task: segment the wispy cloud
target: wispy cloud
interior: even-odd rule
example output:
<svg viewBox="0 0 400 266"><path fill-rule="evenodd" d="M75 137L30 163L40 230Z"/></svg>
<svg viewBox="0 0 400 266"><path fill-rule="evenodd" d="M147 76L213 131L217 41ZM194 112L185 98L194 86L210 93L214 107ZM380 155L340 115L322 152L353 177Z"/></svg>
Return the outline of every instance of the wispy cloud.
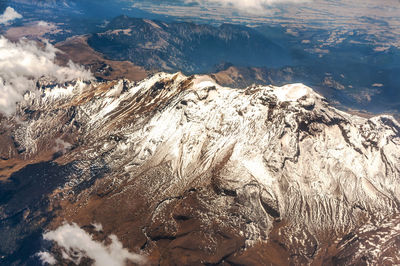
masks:
<svg viewBox="0 0 400 266"><path fill-rule="evenodd" d="M0 24L6 24L16 19L22 18L22 15L17 12L11 7L7 7L2 15L0 15Z"/></svg>
<svg viewBox="0 0 400 266"><path fill-rule="evenodd" d="M123 248L122 244L115 235L110 235L111 244L107 246L103 243L93 240L92 236L82 229L75 223L69 224L66 223L55 230L48 232L43 235L44 239L51 241L55 241L60 248L62 249L63 259L69 260L78 265L83 257L87 257L93 260L95 266L124 266L128 260L135 263L142 264L146 262L145 258L141 255L129 252L127 249Z"/></svg>
<svg viewBox="0 0 400 266"><path fill-rule="evenodd" d="M55 63L57 49L49 43L45 43L43 47L38 46L36 42L25 40L24 39L17 42L12 42L0 35L0 112L9 115L15 111L16 103L22 100L25 92L36 88L36 81L40 78L45 77L52 81L60 82L64 82L75 79L81 79L85 80L92 79L92 74L81 66L79 66L71 62L66 66L60 66Z"/></svg>

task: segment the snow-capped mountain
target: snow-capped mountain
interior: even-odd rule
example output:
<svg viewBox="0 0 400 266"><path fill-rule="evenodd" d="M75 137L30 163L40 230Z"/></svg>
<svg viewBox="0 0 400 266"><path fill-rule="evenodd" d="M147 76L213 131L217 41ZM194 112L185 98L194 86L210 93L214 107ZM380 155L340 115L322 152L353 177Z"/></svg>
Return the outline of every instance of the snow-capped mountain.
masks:
<svg viewBox="0 0 400 266"><path fill-rule="evenodd" d="M22 245L13 236L27 237L42 228L49 231L60 226L64 221L76 223L102 240L106 235L115 234L126 248L144 255L148 264L177 265L212 264L331 264L400 262L400 252L392 246L400 241L399 228L386 225L398 221L400 198L400 124L390 116L378 116L368 119L349 114L331 107L324 98L303 84L290 84L282 87L254 86L243 89L220 87L208 76L193 76L159 73L139 83L122 80L86 83L78 81L65 84L39 85L41 93L28 93L13 117L2 117L0 121L0 137L5 145L0 148L2 162L1 177L9 183L0 191L6 195L18 190L30 196L0 197L0 215L5 224L12 217L20 217L12 223L23 225L26 231L0 232L8 245L16 250ZM103 234L95 233L91 228L92 223L101 223ZM47 183L43 185L34 172L43 171ZM0 247L0 253L10 256L15 251ZM375 237L374 246L368 245L368 237ZM52 251L57 258L67 260L58 256L56 244ZM22 170L26 179L18 177Z"/></svg>

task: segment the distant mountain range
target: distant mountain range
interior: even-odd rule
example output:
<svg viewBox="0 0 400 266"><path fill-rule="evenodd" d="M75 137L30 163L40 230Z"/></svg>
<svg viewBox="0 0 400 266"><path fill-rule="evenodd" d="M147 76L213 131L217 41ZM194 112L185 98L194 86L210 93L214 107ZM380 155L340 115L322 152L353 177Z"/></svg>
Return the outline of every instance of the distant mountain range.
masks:
<svg viewBox="0 0 400 266"><path fill-rule="evenodd" d="M250 28L238 25L224 24L218 27L207 25L199 25L192 23L180 22L170 23L120 16L111 21L107 26L104 32L94 34L89 38L88 42L93 48L114 60L129 60L148 69L172 71L182 71L186 73L207 72L222 62L229 62L236 65L280 67L286 65L291 64L292 60L289 52L260 33Z"/></svg>

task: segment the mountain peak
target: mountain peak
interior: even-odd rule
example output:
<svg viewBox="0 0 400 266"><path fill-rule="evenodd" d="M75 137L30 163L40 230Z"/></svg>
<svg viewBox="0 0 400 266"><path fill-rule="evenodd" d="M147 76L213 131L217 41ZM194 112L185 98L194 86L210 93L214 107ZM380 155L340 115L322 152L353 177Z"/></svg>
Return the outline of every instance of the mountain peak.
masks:
<svg viewBox="0 0 400 266"><path fill-rule="evenodd" d="M156 256L166 247L168 256L158 258L163 262L182 264L184 256L191 259L185 263L205 262L214 263L227 256L231 262L248 261L254 251L267 249L270 245L285 246L281 253L288 255L283 259L294 264L327 259L327 249L347 234L358 229L365 221L379 221L394 214L400 198L399 165L398 150L400 146L399 124L388 115L368 119L348 114L329 106L325 99L304 84L291 84L280 87L268 86L253 86L243 89L220 87L210 76L158 73L138 83L123 80L108 82L74 83L45 90L43 96L33 95L21 104L16 117L7 121L9 137L13 139L2 151L1 156L35 161L42 154L57 150L56 165L74 165L74 172L65 171L67 183L59 183L59 197L53 204L67 204L68 207L57 210L57 217L69 217L78 224L99 221L107 232L117 224L136 224L116 231L121 240L127 234L136 239L146 239L145 251ZM176 248L180 244L201 243L211 249L202 251ZM216 256L213 250L224 244L228 247ZM132 215L109 216L115 211ZM337 255L346 254L344 244ZM257 260L264 261L271 259L258 255ZM218 232L230 238L218 238ZM60 225L59 221L53 221L52 227ZM160 239L165 239L166 246L161 246ZM94 211L93 204L103 206ZM369 256L379 257L378 253Z"/></svg>

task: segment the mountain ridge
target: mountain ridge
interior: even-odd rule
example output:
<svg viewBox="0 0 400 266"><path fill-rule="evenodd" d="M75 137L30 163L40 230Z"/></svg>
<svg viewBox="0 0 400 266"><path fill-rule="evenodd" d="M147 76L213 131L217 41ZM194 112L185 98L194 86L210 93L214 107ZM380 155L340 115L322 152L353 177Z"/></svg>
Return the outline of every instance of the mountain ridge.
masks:
<svg viewBox="0 0 400 266"><path fill-rule="evenodd" d="M1 119L2 137L14 140L1 153L2 158L27 160L45 151L52 151L58 154L41 167L55 183L52 192L26 200L17 204L15 198L0 198L3 222L23 211L24 216L13 221L26 231L11 234L22 235L41 226L53 231L64 222L74 222L87 229L93 222L101 223L105 234L116 234L126 248L147 256L150 264L237 263L247 264L267 262L284 264L322 262L335 265L335 258L343 258L353 246L344 244L342 249L332 252L330 248L369 221L380 221L399 213L399 166L400 125L390 116L378 116L368 119L348 114L331 107L322 96L303 84L290 84L282 87L256 86L240 89L222 87L208 76L185 76L180 73L174 74L158 73L138 83L125 80L86 83L80 81L49 86L44 82L41 96L26 95L15 117ZM362 253L371 261L381 261L387 257L400 262L398 251L383 247L384 253ZM17 174L27 170L23 168L11 175L4 193L9 194L17 183ZM2 230L0 234L10 247L19 245L9 232ZM59 255L56 244L49 251Z"/></svg>
<svg viewBox="0 0 400 266"><path fill-rule="evenodd" d="M227 61L244 66L249 62L254 65L282 66L291 61L291 55L278 45L257 31L247 27L231 24L223 24L218 27L204 24L198 24L186 22L165 22L120 16L111 21L102 32L93 34L88 40L89 45L99 52L114 60L128 60L144 67L149 70L160 70L172 72L181 71L191 74L207 72L222 61Z"/></svg>

